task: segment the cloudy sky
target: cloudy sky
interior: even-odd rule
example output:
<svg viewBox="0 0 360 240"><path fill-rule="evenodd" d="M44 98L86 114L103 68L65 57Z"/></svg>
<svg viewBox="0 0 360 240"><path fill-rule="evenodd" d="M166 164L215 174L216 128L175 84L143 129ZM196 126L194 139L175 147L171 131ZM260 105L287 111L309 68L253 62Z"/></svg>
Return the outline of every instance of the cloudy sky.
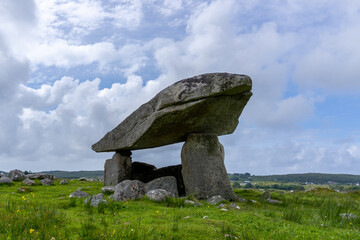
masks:
<svg viewBox="0 0 360 240"><path fill-rule="evenodd" d="M292 0L217 0L211 1L179 0L0 0L0 170L8 171L15 168L34 171L51 170L103 170L104 160L111 157L112 153L96 153L91 150L91 145L159 91L176 81L199 74L213 72L226 72L246 74L253 79L253 95L240 118L240 122L234 134L220 137L225 149L225 162L228 172L249 172L253 174L277 174L315 172L360 174L360 0L320 0L314 1ZM156 149L133 151L133 160L154 164L159 167L180 163L181 143Z"/></svg>

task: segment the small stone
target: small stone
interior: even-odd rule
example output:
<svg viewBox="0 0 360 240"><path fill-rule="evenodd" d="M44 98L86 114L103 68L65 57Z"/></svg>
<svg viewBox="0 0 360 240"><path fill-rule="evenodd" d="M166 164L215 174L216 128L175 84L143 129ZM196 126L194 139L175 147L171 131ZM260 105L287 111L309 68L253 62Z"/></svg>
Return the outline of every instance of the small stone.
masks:
<svg viewBox="0 0 360 240"><path fill-rule="evenodd" d="M269 191L265 191L260 197L260 202L267 202L270 198L271 200L271 195Z"/></svg>
<svg viewBox="0 0 360 240"><path fill-rule="evenodd" d="M44 179L40 180L41 184L44 185L48 185L48 186L53 184L53 180L49 179L45 178L47 179Z"/></svg>
<svg viewBox="0 0 360 240"><path fill-rule="evenodd" d="M177 186L176 178L172 176L168 176L164 177L161 177L149 182L145 184L145 192L156 189L163 189L171 193L174 197L178 197L178 193Z"/></svg>
<svg viewBox="0 0 360 240"><path fill-rule="evenodd" d="M236 200L241 202L246 203L247 201L247 200L237 195L235 196L236 198Z"/></svg>
<svg viewBox="0 0 360 240"><path fill-rule="evenodd" d="M267 203L274 204L282 204L282 201L271 199L266 200L269 202Z"/></svg>
<svg viewBox="0 0 360 240"><path fill-rule="evenodd" d="M36 184L35 181L31 180L27 178L22 182L22 183L26 185L31 186Z"/></svg>
<svg viewBox="0 0 360 240"><path fill-rule="evenodd" d="M191 217L189 216L187 216L182 219L187 219Z"/></svg>
<svg viewBox="0 0 360 240"><path fill-rule="evenodd" d="M87 197L91 195L89 194L78 189L79 190L77 190L69 195L70 198L74 197L81 198Z"/></svg>
<svg viewBox="0 0 360 240"><path fill-rule="evenodd" d="M89 196L89 197L85 199L84 204L87 204L89 201L91 206L96 207L102 202L106 203L108 202L104 199L104 195L101 193L97 195Z"/></svg>
<svg viewBox="0 0 360 240"><path fill-rule="evenodd" d="M212 205L216 205L225 200L222 196L218 195L214 195L216 196L213 196L206 200L207 202L208 203Z"/></svg>
<svg viewBox="0 0 360 240"><path fill-rule="evenodd" d="M191 205L199 207L203 206L203 204L202 203L189 200L185 200L184 203L188 205Z"/></svg>
<svg viewBox="0 0 360 240"><path fill-rule="evenodd" d="M11 184L12 182L12 180L10 178L6 177L4 177L4 176L0 178L0 184Z"/></svg>
<svg viewBox="0 0 360 240"><path fill-rule="evenodd" d="M227 205L223 203L222 203L218 205L217 208L225 208Z"/></svg>
<svg viewBox="0 0 360 240"><path fill-rule="evenodd" d="M166 197L174 196L173 195L173 194L163 189L155 189L147 192L146 195L148 199L153 201L160 202L166 199Z"/></svg>
<svg viewBox="0 0 360 240"><path fill-rule="evenodd" d="M79 181L87 181L89 180L85 177L81 177L80 176Z"/></svg>
<svg viewBox="0 0 360 240"><path fill-rule="evenodd" d="M222 211L229 211L227 209L223 208L219 209Z"/></svg>
<svg viewBox="0 0 360 240"><path fill-rule="evenodd" d="M225 234L224 237L227 239L239 239L237 237L229 234Z"/></svg>
<svg viewBox="0 0 360 240"><path fill-rule="evenodd" d="M231 202L230 207L234 209L240 210L240 208L237 204L233 203L232 204Z"/></svg>
<svg viewBox="0 0 360 240"><path fill-rule="evenodd" d="M203 219L207 219L208 217L209 216L204 216Z"/></svg>
<svg viewBox="0 0 360 240"><path fill-rule="evenodd" d="M253 203L256 203L258 201L254 200L251 199L250 201Z"/></svg>
<svg viewBox="0 0 360 240"><path fill-rule="evenodd" d="M18 187L20 188L16 189L19 191L17 192L26 192L26 189Z"/></svg>
<svg viewBox="0 0 360 240"><path fill-rule="evenodd" d="M69 184L68 180L64 179L65 180L60 181L60 183L58 184L63 185Z"/></svg>
<svg viewBox="0 0 360 240"><path fill-rule="evenodd" d="M351 220L359 218L358 217L358 216L354 214L348 213L340 213L342 214L338 214L344 219Z"/></svg>
<svg viewBox="0 0 360 240"><path fill-rule="evenodd" d="M140 198L142 198L145 194L145 184L137 180L132 180L134 181L129 180L125 180L115 186L114 198L113 199L117 201L121 201L134 200Z"/></svg>
<svg viewBox="0 0 360 240"><path fill-rule="evenodd" d="M106 186L102 188L101 187L101 192L106 194L109 193L114 193L115 189L115 186Z"/></svg>

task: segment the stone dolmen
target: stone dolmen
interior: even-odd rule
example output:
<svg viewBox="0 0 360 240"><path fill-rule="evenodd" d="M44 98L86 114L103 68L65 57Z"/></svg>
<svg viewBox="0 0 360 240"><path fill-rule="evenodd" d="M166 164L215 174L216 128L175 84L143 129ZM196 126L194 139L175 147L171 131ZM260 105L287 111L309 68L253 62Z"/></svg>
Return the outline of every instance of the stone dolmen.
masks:
<svg viewBox="0 0 360 240"><path fill-rule="evenodd" d="M179 81L161 91L152 99L141 106L121 123L91 147L95 152L116 152L112 159L106 160L104 185L115 185L124 180L131 179L150 181L157 177L168 176L173 176L178 180L179 195L192 194L201 200L215 195L220 195L229 201L235 198L224 164L224 149L217 136L233 133L238 124L238 119L243 109L252 95L251 91L252 83L250 77L244 75L224 73L211 73L197 76ZM144 163L132 163L131 154L132 150L158 147L179 142L185 142L181 152L181 165L158 169L151 165ZM142 176L141 180L134 176Z"/></svg>

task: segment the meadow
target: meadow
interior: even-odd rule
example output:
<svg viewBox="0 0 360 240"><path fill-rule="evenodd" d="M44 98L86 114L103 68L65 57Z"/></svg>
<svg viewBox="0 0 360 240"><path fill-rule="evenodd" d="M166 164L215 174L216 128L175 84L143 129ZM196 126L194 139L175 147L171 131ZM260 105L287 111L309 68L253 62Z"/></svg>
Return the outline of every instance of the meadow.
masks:
<svg viewBox="0 0 360 240"><path fill-rule="evenodd" d="M235 193L248 200L247 202L236 202L240 209L229 208L229 202L222 202L227 206L220 208L209 204L205 201L199 201L204 205L196 206L185 204L185 199L168 198L163 202L153 202L145 198L133 201L121 202L114 202L109 199L110 195L106 195L108 203L93 207L84 203L84 199L68 198L69 194L82 187L84 191L92 195L100 193L103 182L87 182L75 180L71 180L68 185L59 185L59 180L55 180L53 186L43 186L39 183L33 187L25 186L20 182L16 182L11 185L0 185L0 239L45 239L49 240L70 239L225 239L360 239L360 218L343 217L339 214L350 213L360 217L360 191L342 193L326 188L320 188L308 191L296 191L270 190L272 199L281 200L282 204L271 204L259 201L260 197L264 192L260 189L235 189ZM26 192L18 191L19 187Z"/></svg>

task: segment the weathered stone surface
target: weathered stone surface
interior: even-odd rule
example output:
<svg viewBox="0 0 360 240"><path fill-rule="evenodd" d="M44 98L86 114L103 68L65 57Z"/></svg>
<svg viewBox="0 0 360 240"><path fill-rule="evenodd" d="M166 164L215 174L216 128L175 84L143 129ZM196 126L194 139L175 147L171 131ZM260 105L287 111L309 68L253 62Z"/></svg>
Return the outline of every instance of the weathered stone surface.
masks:
<svg viewBox="0 0 360 240"><path fill-rule="evenodd" d="M39 180L47 178L47 179L51 179L51 180L55 179L55 176L51 174L45 173L33 173L25 175L27 179L28 178L33 180L35 179L39 179Z"/></svg>
<svg viewBox="0 0 360 240"><path fill-rule="evenodd" d="M182 169L182 174L187 195L193 194L200 199L207 199L211 196L220 195L227 200L235 200L235 195L231 186L230 180L228 178L224 163L224 151L223 147L215 134L190 134L187 139L181 151Z"/></svg>
<svg viewBox="0 0 360 240"><path fill-rule="evenodd" d="M25 180L24 179L22 183L29 186L37 184L34 182L36 181L31 180L27 178Z"/></svg>
<svg viewBox="0 0 360 240"><path fill-rule="evenodd" d="M145 194L145 184L137 180L125 180L115 186L115 191L113 197L114 201L119 201L136 200L134 199L142 198Z"/></svg>
<svg viewBox="0 0 360 240"><path fill-rule="evenodd" d="M138 179L138 175L143 175L143 173L150 172L156 169L157 168L153 165L147 163L139 162L133 162L131 166L131 173L132 179L137 179L137 180L141 181L143 180ZM151 180L153 180L152 178Z"/></svg>
<svg viewBox="0 0 360 240"><path fill-rule="evenodd" d="M104 199L104 195L101 193L99 194L87 197L84 202L84 204L87 204L89 201L91 206L96 207L101 203L104 202L102 203L106 203L108 202Z"/></svg>
<svg viewBox="0 0 360 240"><path fill-rule="evenodd" d="M206 202L212 205L216 205L225 200L221 195L217 195L213 196L209 198L205 201L208 201Z"/></svg>
<svg viewBox="0 0 360 240"><path fill-rule="evenodd" d="M45 178L45 179L40 180L41 184L44 185L52 185L53 184L53 180Z"/></svg>
<svg viewBox="0 0 360 240"><path fill-rule="evenodd" d="M163 189L155 189L147 192L146 195L148 199L153 201L160 202L166 199L166 197L174 197L174 195L170 192L167 191Z"/></svg>
<svg viewBox="0 0 360 240"><path fill-rule="evenodd" d="M250 91L252 85L251 80L248 76L235 74L221 73L214 73L210 74L205 74L182 80L164 89L148 102L142 105L114 129L106 134L101 140L93 145L92 149L97 152L144 149L185 141L188 134L195 133L211 133L217 135L231 134L234 131L238 123L238 119L242 111L252 94Z"/></svg>
<svg viewBox="0 0 360 240"><path fill-rule="evenodd" d="M0 171L0 178L5 176L2 171L1 173Z"/></svg>
<svg viewBox="0 0 360 240"><path fill-rule="evenodd" d="M13 181L23 181L25 179L25 175L21 170L15 169L13 170L11 170L8 175L8 179L9 178Z"/></svg>
<svg viewBox="0 0 360 240"><path fill-rule="evenodd" d="M104 193L114 193L115 191L115 186L106 186L102 188L101 187L101 192Z"/></svg>
<svg viewBox="0 0 360 240"><path fill-rule="evenodd" d="M13 181L9 178L4 176L0 178L0 184L11 184L12 182Z"/></svg>
<svg viewBox="0 0 360 240"><path fill-rule="evenodd" d="M91 195L85 192L81 191L81 188L77 190L69 195L70 198L74 197L78 198L82 198L90 196Z"/></svg>
<svg viewBox="0 0 360 240"><path fill-rule="evenodd" d="M267 202L270 198L271 200L271 195L269 191L265 191L260 197L260 202Z"/></svg>
<svg viewBox="0 0 360 240"><path fill-rule="evenodd" d="M171 176L175 177L179 196L184 196L185 194L185 188L181 171L183 166L179 165L173 165L175 166L170 166L152 170L150 170L143 172L137 172L137 174L132 174L132 179L135 179L143 182L146 183L162 177Z"/></svg>
<svg viewBox="0 0 360 240"><path fill-rule="evenodd" d="M171 176L165 176L167 177L162 177L154 180L150 182L146 183L145 188L145 192L156 189L162 189L167 191L174 195L174 197L178 197L178 193L176 180L175 177Z"/></svg>
<svg viewBox="0 0 360 240"><path fill-rule="evenodd" d="M65 179L59 182L60 185L64 185L69 184L68 180Z"/></svg>
<svg viewBox="0 0 360 240"><path fill-rule="evenodd" d="M131 179L131 167L132 163L131 158L131 153L129 150L130 154L128 153L121 152L117 152L113 155L112 159L106 160L104 170L104 185L106 186L110 185L114 186L123 181L123 180L127 180Z"/></svg>

